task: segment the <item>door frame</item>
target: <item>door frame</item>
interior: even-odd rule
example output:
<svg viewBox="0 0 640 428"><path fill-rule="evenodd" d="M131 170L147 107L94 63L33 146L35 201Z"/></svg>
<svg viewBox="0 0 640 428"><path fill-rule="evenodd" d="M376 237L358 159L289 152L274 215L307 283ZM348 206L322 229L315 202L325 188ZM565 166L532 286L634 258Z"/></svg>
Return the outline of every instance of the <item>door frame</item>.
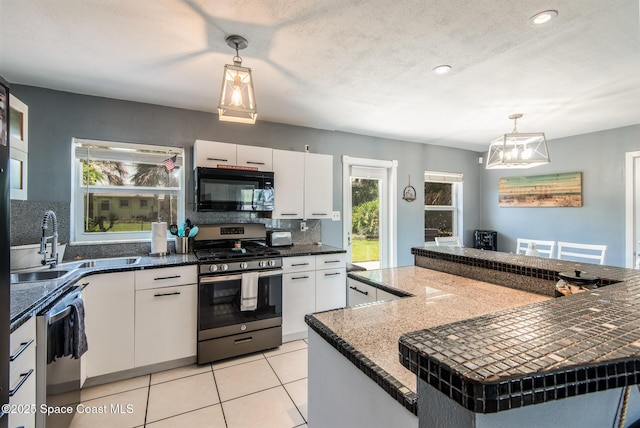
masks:
<svg viewBox="0 0 640 428"><path fill-rule="evenodd" d="M625 200L625 266L628 268L635 268L636 242L640 239L637 235L639 231L635 228L640 225L635 225L636 211L635 207L636 203L635 198L636 190L635 181L636 172L640 174L640 171L636 171L635 164L636 158L640 158L640 151L634 151L625 153L625 191L626 195Z"/></svg>
<svg viewBox="0 0 640 428"><path fill-rule="evenodd" d="M382 160L352 157L347 155L342 155L343 173L342 179L343 185L343 248L346 249L349 260L351 259L351 227L352 223L351 200L351 185L350 174L352 166L382 168L386 169L386 196L388 203L388 207L381 207L381 213L385 213L387 218L385 222L381 221L380 236L381 242L387 245L381 245L380 252L380 268L397 267L397 172L398 160ZM351 207L351 209L346 209L346 207ZM383 223L386 225L382 228Z"/></svg>

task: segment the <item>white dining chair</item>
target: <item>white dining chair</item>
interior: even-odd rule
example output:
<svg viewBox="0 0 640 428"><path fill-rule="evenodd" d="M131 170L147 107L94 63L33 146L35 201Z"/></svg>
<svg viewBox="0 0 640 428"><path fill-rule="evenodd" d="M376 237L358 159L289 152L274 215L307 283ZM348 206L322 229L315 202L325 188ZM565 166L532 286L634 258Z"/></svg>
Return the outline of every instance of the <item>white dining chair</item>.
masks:
<svg viewBox="0 0 640 428"><path fill-rule="evenodd" d="M607 245L583 244L558 241L558 259L574 261L581 261L593 263L596 261L601 265L603 265L605 260L605 256Z"/></svg>
<svg viewBox="0 0 640 428"><path fill-rule="evenodd" d="M526 254L528 248L530 244L535 246L535 250L539 253L541 257L553 258L553 256L555 245L555 241L537 240L517 238L517 243L516 254Z"/></svg>
<svg viewBox="0 0 640 428"><path fill-rule="evenodd" d="M435 241L437 246L461 246L460 238L457 236L447 236L445 237L435 237Z"/></svg>

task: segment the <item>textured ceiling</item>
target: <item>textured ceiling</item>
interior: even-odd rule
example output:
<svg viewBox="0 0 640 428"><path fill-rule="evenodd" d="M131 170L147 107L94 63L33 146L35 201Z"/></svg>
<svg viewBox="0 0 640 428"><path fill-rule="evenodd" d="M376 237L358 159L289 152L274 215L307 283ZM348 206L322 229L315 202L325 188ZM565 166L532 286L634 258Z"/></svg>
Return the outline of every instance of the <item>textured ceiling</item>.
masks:
<svg viewBox="0 0 640 428"><path fill-rule="evenodd" d="M249 47L241 52L244 65L253 69L259 120L474 149L482 152L492 138L513 128L509 114L524 113L517 126L520 132L544 131L550 139L640 123L640 33L638 0L417 0L403 1L325 0L321 1L259 0L211 1L195 0L0 0L0 74L11 82L99 96L215 112L224 63L230 63L235 52L224 43L225 36L238 33L249 39ZM549 8L560 12L556 19L535 29L526 22L531 16ZM453 70L443 77L430 72L438 64L451 64Z"/></svg>

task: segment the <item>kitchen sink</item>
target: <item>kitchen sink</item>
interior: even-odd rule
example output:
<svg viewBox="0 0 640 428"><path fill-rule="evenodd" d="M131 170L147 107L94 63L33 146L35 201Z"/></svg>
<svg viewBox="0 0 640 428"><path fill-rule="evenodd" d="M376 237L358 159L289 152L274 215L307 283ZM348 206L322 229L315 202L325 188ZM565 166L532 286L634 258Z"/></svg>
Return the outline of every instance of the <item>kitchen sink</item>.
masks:
<svg viewBox="0 0 640 428"><path fill-rule="evenodd" d="M123 258L118 258L98 259L88 260L83 262L76 266L78 268L99 268L114 267L118 267L136 264L140 261L140 257L131 257L129 258L125 257Z"/></svg>
<svg viewBox="0 0 640 428"><path fill-rule="evenodd" d="M59 278L70 272L66 270L45 270L43 271L27 272L17 273L11 274L10 282L13 283L31 282L51 280L54 279Z"/></svg>

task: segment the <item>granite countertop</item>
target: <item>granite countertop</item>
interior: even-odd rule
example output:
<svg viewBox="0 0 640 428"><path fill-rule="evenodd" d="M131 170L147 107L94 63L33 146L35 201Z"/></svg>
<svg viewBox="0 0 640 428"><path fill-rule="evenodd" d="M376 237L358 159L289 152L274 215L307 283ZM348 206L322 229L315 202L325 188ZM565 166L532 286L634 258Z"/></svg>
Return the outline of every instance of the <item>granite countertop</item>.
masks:
<svg viewBox="0 0 640 428"><path fill-rule="evenodd" d="M351 359L357 366L380 384L387 383L385 389L402 404L415 413L416 375L403 367L398 358L398 340L402 334L427 327L445 324L489 313L551 299L547 296L508 288L414 266L350 273L349 276L381 288L394 288L414 296L386 302L379 302L343 309L307 315L307 324L343 353L348 353Z"/></svg>
<svg viewBox="0 0 640 428"><path fill-rule="evenodd" d="M163 257L140 256L140 261L135 264L116 267L102 268L90 268L74 269L81 261L60 263L55 269L69 269L71 273L58 279L25 283L11 284L10 295L10 329L13 331L37 313L48 304L52 302L74 285L82 278L94 274L121 271L127 271L174 266L196 264L198 260L191 254L173 254Z"/></svg>
<svg viewBox="0 0 640 428"><path fill-rule="evenodd" d="M516 272L525 276L556 276L558 271L580 269L601 277L600 284L607 286L585 292L435 327L424 325L420 330L404 334L400 340L400 357L403 364L423 380L469 410L479 413L492 413L579 395L640 383L640 320L637 315L640 310L640 270L580 263L461 248L413 248L417 262L428 264L430 260L454 262L462 270L467 269L463 265L486 268L489 276L494 272Z"/></svg>
<svg viewBox="0 0 640 428"><path fill-rule="evenodd" d="M289 247L274 247L280 252L282 257L306 256L311 255L330 254L343 253L347 253L343 249L326 245L308 244L295 244Z"/></svg>

